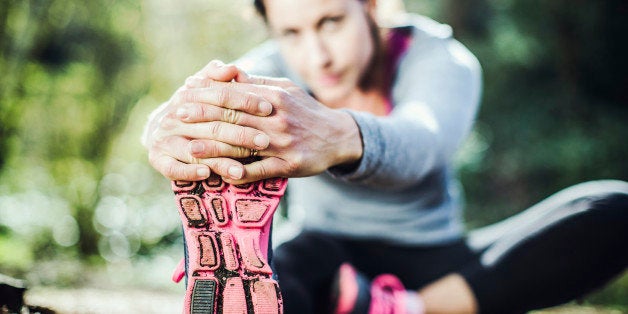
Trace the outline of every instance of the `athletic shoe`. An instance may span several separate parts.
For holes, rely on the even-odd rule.
[[[354,267],[347,263],[343,263],[340,267],[336,275],[332,288],[332,299],[331,304],[333,309],[332,313],[343,314],[350,314],[367,313],[371,299],[370,296],[370,284],[367,278],[363,275],[357,272]]]
[[[225,183],[219,176],[213,175],[204,181],[194,182],[173,181],[172,186],[183,225],[186,254],[185,264],[181,263],[179,269],[185,268],[187,279],[187,286],[183,312],[192,314],[211,313],[282,313],[283,308],[282,298],[277,281],[273,277],[273,272],[269,264],[268,256],[271,249],[269,242],[272,217],[286,188],[287,180],[280,178],[269,179],[244,185],[232,185]],[[182,280],[184,271],[180,271],[173,276],[174,281]]]
[[[365,276],[356,271],[354,267],[347,263],[343,263],[340,267],[336,277],[332,291],[332,303],[337,314],[357,314],[361,313],[378,314],[396,314],[419,313],[423,313],[423,305],[417,295],[411,310],[407,307],[409,299],[409,294],[416,292],[408,292],[404,287],[400,280],[395,276],[390,274],[385,274],[375,277],[370,284]]]

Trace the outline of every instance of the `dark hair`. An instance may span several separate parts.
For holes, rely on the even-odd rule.
[[[254,0],[254,5],[256,10],[264,19],[265,20],[267,19],[266,10],[263,0]],[[358,1],[364,2],[367,0],[360,0]]]
[[[263,0],[255,0],[254,3],[255,8],[259,15],[260,14],[266,21],[266,10],[264,5]]]

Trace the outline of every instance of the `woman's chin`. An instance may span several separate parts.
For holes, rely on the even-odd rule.
[[[345,89],[336,88],[332,87],[322,88],[318,89],[318,91],[314,91],[314,94],[318,101],[328,106],[334,108],[341,107],[341,105],[348,97],[351,93]]]

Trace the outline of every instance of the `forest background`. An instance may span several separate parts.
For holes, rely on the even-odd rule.
[[[3,0],[0,4],[0,272],[27,280],[31,286],[78,287],[97,285],[172,289],[168,276],[182,254],[179,222],[168,182],[149,166],[139,138],[148,113],[171,94],[187,77],[212,59],[233,60],[268,37],[248,0],[143,0],[139,1]],[[468,204],[465,216],[470,229],[503,219],[563,188],[583,181],[607,178],[628,180],[628,40],[628,2],[620,0],[597,1],[593,0],[405,0],[406,10],[421,13],[453,26],[456,37],[478,56],[484,71],[484,94],[476,127],[456,159]],[[628,310],[628,275],[624,275],[603,291],[590,295],[584,302]]]

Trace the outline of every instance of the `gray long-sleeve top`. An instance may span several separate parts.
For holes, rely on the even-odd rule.
[[[452,172],[452,157],[471,129],[478,108],[481,91],[481,68],[476,58],[461,44],[452,38],[451,28],[420,16],[412,15],[401,27],[412,27],[411,42],[405,54],[401,56],[392,90],[392,111],[387,117],[378,117],[366,112],[349,111],[359,126],[363,141],[363,156],[357,168],[348,173],[342,173],[332,170],[318,176],[290,179],[288,205],[292,215],[298,217],[305,229],[361,239],[380,240],[399,244],[424,245],[445,243],[460,238],[463,231],[460,214],[462,203],[457,181]],[[307,88],[298,77],[283,62],[277,45],[270,41],[246,54],[237,63],[247,71],[255,74],[289,78]]]

